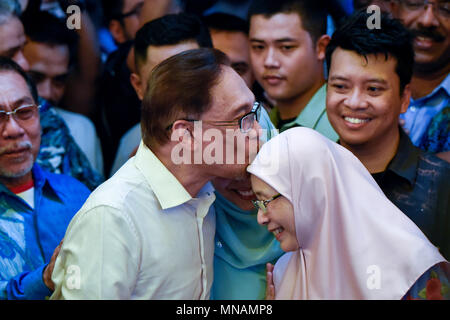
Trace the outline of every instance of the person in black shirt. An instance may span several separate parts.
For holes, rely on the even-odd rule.
[[[327,63],[329,72],[327,94],[327,113],[331,124],[339,135],[339,143],[356,155],[376,180],[387,197],[413,221],[417,224],[432,243],[438,247],[445,258],[450,259],[450,164],[434,155],[425,153],[413,146],[409,138],[399,126],[399,115],[407,110],[411,94],[410,84],[414,58],[411,36],[401,23],[385,15],[381,16],[381,29],[368,30],[366,23],[369,15],[361,10],[355,14],[342,26],[334,34],[327,49]]]

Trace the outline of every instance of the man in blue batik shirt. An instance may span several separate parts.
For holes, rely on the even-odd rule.
[[[53,287],[51,275],[58,251],[58,244],[62,241],[67,227],[74,214],[79,210],[89,195],[89,189],[77,180],[69,176],[50,173],[42,169],[35,161],[40,150],[41,130],[37,92],[35,87],[23,70],[12,60],[0,57],[0,299],[43,299],[51,294]]]
[[[414,145],[431,152],[440,152],[449,151],[450,146],[449,142],[450,102],[450,2],[439,0],[430,1],[426,0],[409,1],[405,0],[395,0],[391,2],[392,13],[394,17],[400,19],[405,26],[414,35],[414,43],[415,61],[413,77],[411,83],[412,98],[408,109],[402,117],[405,123],[404,127],[408,133]]]

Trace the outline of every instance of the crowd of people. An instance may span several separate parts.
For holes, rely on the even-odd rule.
[[[0,299],[181,299],[185,300],[336,299],[450,299],[450,1],[446,0],[249,0],[245,1],[225,0],[0,0]],[[78,28],[68,23],[69,19],[79,19]],[[378,28],[369,27],[368,20],[377,21]]]

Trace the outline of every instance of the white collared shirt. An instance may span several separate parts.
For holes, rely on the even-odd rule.
[[[211,205],[215,199],[213,188],[210,183],[204,186],[196,198],[192,198],[179,182],[151,151],[141,142],[136,156],[132,158],[110,179],[95,190],[71,222],[67,230],[62,248],[55,265],[52,278],[56,285],[52,299],[208,299],[213,279],[213,265],[215,222],[215,214]]]

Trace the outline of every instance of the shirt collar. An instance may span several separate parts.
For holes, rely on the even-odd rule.
[[[408,136],[404,132],[400,127],[400,139],[398,149],[394,157],[388,167],[388,170],[392,171],[398,175],[408,180],[412,186],[416,179],[417,171],[418,159],[421,153],[420,149],[416,148],[412,143]]]
[[[315,128],[322,115],[326,112],[326,105],[322,102],[326,101],[326,84],[324,84],[314,95],[310,100],[306,106],[301,112],[295,120],[285,125],[282,129],[285,130],[294,126],[303,126],[311,128]],[[270,117],[272,121],[277,127],[280,120],[279,112],[276,107],[271,110]],[[317,107],[321,105],[323,107]]]
[[[181,205],[193,199],[187,191],[177,179],[164,165],[157,157],[141,140],[141,142],[135,157],[135,164],[140,171],[144,176],[147,182],[150,186],[161,206],[163,210]]]
[[[324,84],[314,95],[305,108],[304,108],[295,121],[299,125],[311,128],[315,128],[322,115],[326,112],[326,105],[322,102],[326,101],[326,84]]]
[[[415,100],[411,97],[411,102],[420,101],[427,99],[434,96],[436,94],[441,90],[445,91],[448,97],[449,96],[450,98],[450,74],[448,74],[446,78],[429,94]]]
[[[34,187],[36,190],[40,190],[44,188],[45,187],[47,187],[51,189],[55,195],[59,195],[58,194],[56,190],[52,185],[51,178],[50,180],[46,172],[35,162],[32,168],[32,172]],[[2,183],[0,183],[0,193],[5,193],[10,194],[16,196]]]

